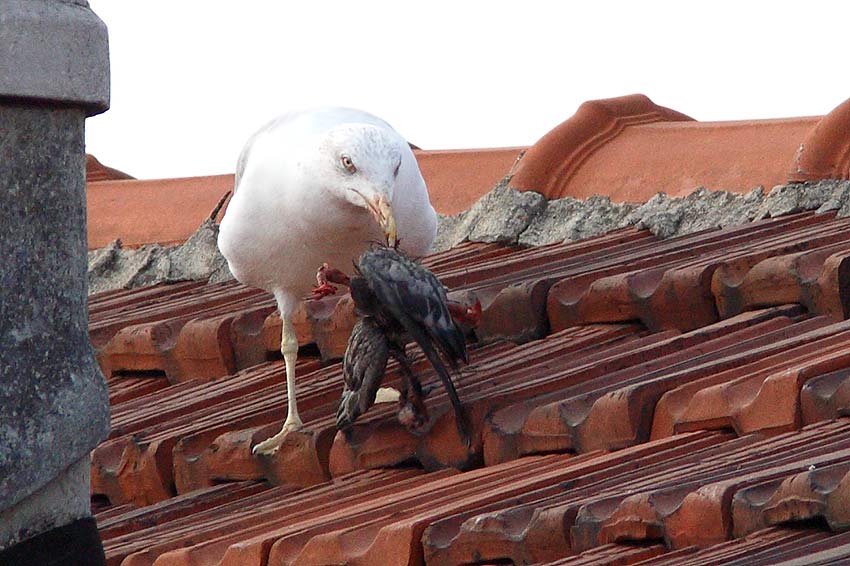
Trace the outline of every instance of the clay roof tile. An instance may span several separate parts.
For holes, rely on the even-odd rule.
[[[828,213],[797,212],[666,239],[632,227],[584,240],[530,248],[502,244],[466,243],[423,259],[457,298],[480,300],[483,317],[470,348],[470,364],[456,375],[458,393],[469,411],[472,436],[470,451],[459,438],[446,394],[436,389],[427,399],[431,419],[422,435],[413,435],[396,420],[396,406],[378,405],[361,417],[348,435],[335,431],[335,411],[342,386],[340,360],[355,315],[345,294],[305,303],[295,318],[299,342],[299,403],[307,428],[290,439],[273,458],[254,458],[251,446],[279,428],[285,410],[285,372],[279,354],[280,324],[271,295],[236,283],[185,282],[96,294],[90,298],[90,336],[110,388],[113,432],[92,454],[93,502],[109,564],[480,564],[764,564],[846,560],[850,553],[845,500],[850,482],[850,376],[848,266],[850,220]],[[646,199],[644,191],[696,182],[748,188],[752,183],[777,182],[800,178],[846,177],[844,143],[833,139],[849,116],[846,103],[825,117],[706,124],[634,96],[589,103],[516,160],[520,148],[486,152],[420,152],[416,156],[446,191],[444,206],[467,206],[459,185],[478,179],[491,185],[511,170],[514,184],[556,197],[609,187],[611,197]],[[104,212],[111,199],[136,199],[135,213],[157,215],[166,186],[182,183],[186,208],[206,217],[223,192],[227,175],[217,181],[98,181],[89,184],[89,206],[97,243],[117,236]],[[135,243],[186,238],[166,220],[152,232],[137,231]],[[437,379],[417,348],[410,347],[414,368],[426,384]],[[453,173],[482,158],[486,165],[464,177]],[[401,370],[392,362],[384,383],[399,384]]]

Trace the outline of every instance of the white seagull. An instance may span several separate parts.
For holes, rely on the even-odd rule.
[[[288,407],[287,416],[280,433],[254,446],[253,453],[269,455],[277,451],[287,434],[304,426],[297,410],[295,376],[298,342],[292,322],[292,312],[313,287],[317,271],[324,263],[348,270],[372,242],[384,240],[391,245],[397,241],[403,251],[414,258],[426,254],[436,235],[436,217],[417,163],[408,143],[383,120],[362,111],[345,108],[327,107],[289,113],[268,123],[250,138],[241,153],[237,165],[234,193],[219,228],[218,245],[234,276],[241,282],[273,293],[282,319],[281,351],[285,361]]]

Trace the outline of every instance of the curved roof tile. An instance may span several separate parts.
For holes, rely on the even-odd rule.
[[[585,102],[573,116],[556,127],[529,148],[516,167],[510,185],[521,190],[534,190],[551,199],[564,197],[585,198],[597,194],[610,196],[613,201],[642,202],[661,190],[672,196],[684,196],[699,186],[741,193],[759,185],[769,188],[790,181],[815,180],[826,178],[847,178],[850,171],[850,139],[844,135],[850,126],[850,100],[825,117],[803,117],[782,119],[700,122],[678,112],[657,105],[643,94]]]

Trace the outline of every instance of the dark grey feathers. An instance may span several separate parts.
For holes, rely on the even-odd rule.
[[[394,357],[402,362],[402,368],[408,381],[402,390],[402,404],[408,401],[407,396],[422,391],[404,356],[404,345],[408,337],[418,344],[443,383],[455,411],[459,430],[467,443],[469,439],[467,418],[446,365],[457,369],[459,361],[468,362],[464,337],[450,315],[445,288],[429,270],[393,249],[385,247],[375,247],[362,255],[356,267],[356,276],[351,279],[351,294],[361,318],[351,335],[344,360],[345,387],[337,417],[338,426],[344,430],[373,403],[389,357]],[[412,399],[414,406],[419,399]]]

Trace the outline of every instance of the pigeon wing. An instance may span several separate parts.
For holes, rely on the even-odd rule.
[[[452,366],[456,366],[458,360],[467,361],[464,338],[452,320],[447,306],[445,289],[429,270],[388,248],[376,248],[363,255],[359,263],[359,271],[367,283],[375,301],[394,319],[398,322],[420,347],[443,383],[456,414],[458,428],[465,441],[469,444],[469,427],[468,420],[450,375],[437,351],[441,351]]]
[[[373,317],[363,317],[357,321],[350,336],[343,360],[343,372],[344,386],[337,413],[337,429],[344,430],[350,428],[356,419],[374,404],[377,392],[383,380],[389,356],[389,344],[386,334]]]
[[[458,361],[468,362],[464,336],[452,319],[447,304],[446,290],[433,273],[423,266],[388,248],[377,248],[363,254],[359,263],[359,271],[365,279],[375,300],[397,320],[405,326],[405,330],[415,338],[409,326],[416,326],[428,336],[429,340],[445,357],[452,367],[456,367]]]

